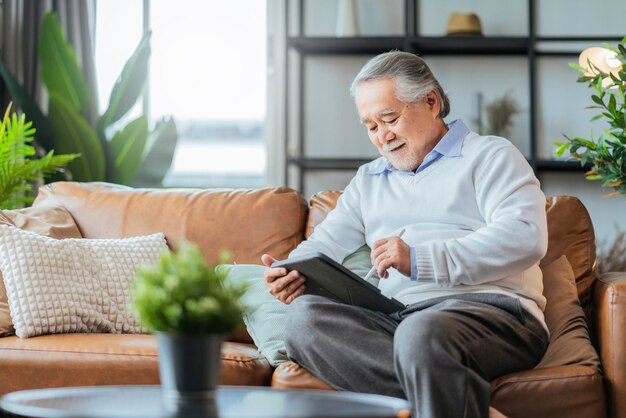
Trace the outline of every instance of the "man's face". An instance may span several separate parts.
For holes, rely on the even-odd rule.
[[[415,171],[425,157],[434,147],[446,131],[446,127],[439,115],[440,103],[435,93],[431,92],[422,100],[417,103],[405,103],[396,98],[396,88],[394,79],[382,79],[363,82],[358,86],[355,97],[356,104],[360,119],[368,130],[369,139],[377,148],[380,154],[386,158],[396,169],[403,171]]]

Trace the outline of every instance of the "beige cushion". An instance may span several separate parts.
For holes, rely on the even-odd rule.
[[[117,240],[109,239],[73,239],[57,240],[11,226],[0,225],[0,267],[3,271],[8,299],[16,335],[23,338],[50,333],[92,332],[134,333],[143,331],[129,309],[131,299],[130,288],[138,266],[155,261],[161,252],[168,249],[163,233]]]
[[[591,343],[583,310],[580,305],[574,273],[568,259],[563,255],[542,269],[544,277],[544,295],[547,300],[545,311],[545,320],[550,332],[550,343],[544,357],[536,368],[544,368],[571,365],[587,366],[597,370],[601,369],[599,358]]]
[[[7,211],[0,211],[0,224],[11,225],[43,235],[58,239],[69,238],[82,238],[81,234],[72,217],[67,210],[61,207],[54,206],[31,208]],[[14,332],[13,324],[10,315],[6,291],[1,272],[0,275],[0,337]]]

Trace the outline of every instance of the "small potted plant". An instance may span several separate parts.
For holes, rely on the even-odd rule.
[[[218,384],[221,346],[224,336],[241,325],[245,306],[240,302],[246,288],[225,283],[226,272],[206,262],[202,253],[196,246],[188,242],[181,242],[176,252],[164,252],[154,264],[140,268],[133,286],[133,306],[143,327],[156,333],[159,350],[159,369],[164,398],[167,408],[179,411],[191,405],[200,403],[213,404],[215,388]],[[229,257],[226,252],[219,256],[218,264],[226,263]]]

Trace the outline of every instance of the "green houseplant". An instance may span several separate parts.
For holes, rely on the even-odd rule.
[[[38,181],[45,176],[61,170],[67,164],[76,158],[77,154],[59,155],[54,155],[54,150],[50,151],[41,158],[34,158],[36,152],[34,147],[30,144],[34,139],[35,130],[32,126],[32,122],[26,121],[26,117],[23,113],[19,118],[15,113],[11,114],[12,103],[8,105],[0,129],[0,209],[12,209],[26,206],[31,204],[33,200],[32,191],[32,183]]]
[[[133,287],[134,307],[140,321],[144,327],[156,333],[159,346],[159,367],[163,391],[167,406],[178,412],[199,403],[210,405],[218,379],[221,345],[224,335],[241,326],[245,308],[241,302],[245,287],[227,283],[225,271],[205,262],[204,256],[196,246],[187,242],[181,242],[177,251],[163,253],[156,264],[139,269]],[[220,255],[218,263],[225,263],[230,257],[225,253]]]
[[[44,149],[67,153],[78,153],[82,156],[68,165],[74,179],[78,181],[109,181],[124,184],[132,183],[136,178],[142,178],[145,186],[158,186],[171,163],[177,137],[176,127],[172,119],[163,119],[149,132],[147,116],[141,115],[120,127],[120,122],[131,110],[142,96],[147,74],[150,51],[150,33],[145,35],[132,55],[126,63],[110,95],[108,107],[104,113],[98,116],[97,101],[90,93],[79,66],[74,49],[65,39],[55,13],[49,13],[44,18],[38,47],[43,81],[47,89],[49,97],[48,114],[44,113],[0,59],[0,75],[15,101],[31,118],[38,133],[37,140]],[[155,165],[161,168],[155,172]],[[159,162],[150,159],[160,158]]]
[[[582,73],[577,82],[586,83],[593,91],[590,98],[594,103],[587,108],[597,109],[598,114],[594,115],[591,120],[605,119],[609,126],[595,139],[593,133],[589,139],[576,136],[572,137],[566,136],[567,142],[554,142],[557,146],[556,155],[561,157],[568,149],[574,159],[580,160],[582,165],[591,164],[591,169],[585,175],[588,180],[600,180],[603,186],[614,190],[605,197],[626,194],[626,36],[617,46],[605,45],[606,48],[614,53],[613,66],[610,71],[605,67],[588,60],[579,64],[570,64],[571,67]]]

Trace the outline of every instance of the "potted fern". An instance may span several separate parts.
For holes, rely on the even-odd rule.
[[[557,146],[556,155],[561,156],[568,149],[572,157],[580,161],[582,165],[590,164],[592,169],[585,173],[587,180],[597,180],[602,182],[602,186],[614,189],[604,197],[626,194],[626,36],[617,46],[605,45],[607,52],[613,52],[608,56],[604,54],[605,59],[611,55],[611,66],[594,63],[589,60],[576,64],[569,65],[583,74],[576,80],[581,83],[585,83],[593,90],[591,97],[593,104],[587,108],[595,109],[599,112],[590,120],[604,119],[609,125],[596,139],[592,135],[589,139],[576,136],[572,137],[566,136],[567,142],[554,142]]]
[[[134,307],[142,326],[156,333],[159,349],[159,369],[165,403],[171,409],[179,412],[189,407],[193,408],[198,405],[210,405],[214,398],[214,391],[218,383],[221,346],[224,336],[241,326],[245,307],[240,302],[246,288],[225,282],[226,272],[206,262],[202,253],[196,246],[188,242],[181,242],[177,251],[163,253],[154,265],[139,268],[133,288]],[[227,253],[222,253],[218,259],[219,264],[227,262],[229,257]]]
[[[30,205],[34,198],[32,192],[32,183],[40,181],[43,177],[59,171],[78,156],[77,154],[55,155],[53,149],[40,158],[34,158],[36,151],[32,144],[36,130],[32,126],[32,122],[26,120],[26,115],[22,114],[19,118],[15,113],[11,114],[12,103],[10,103],[4,115],[0,129],[0,209],[14,209]]]

